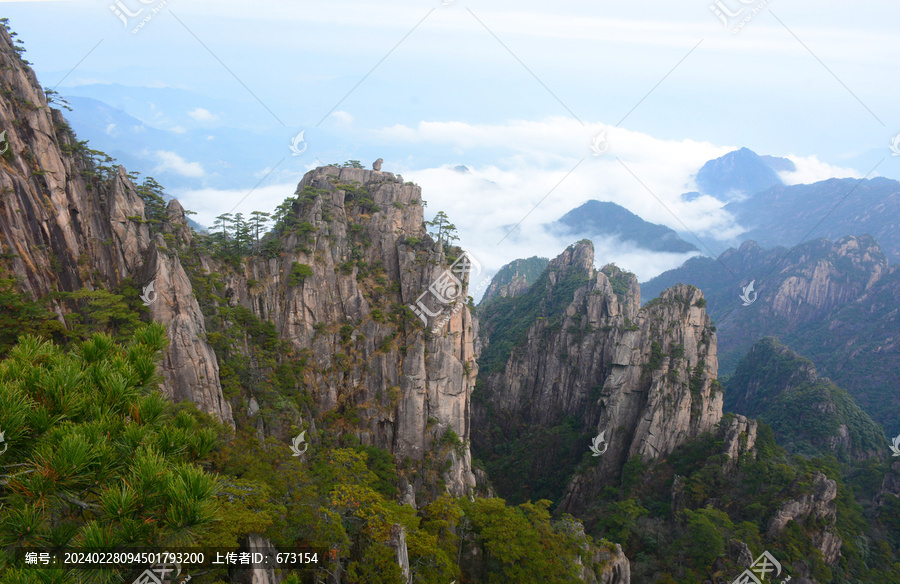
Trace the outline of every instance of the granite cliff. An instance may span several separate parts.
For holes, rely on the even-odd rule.
[[[656,303],[641,309],[639,287],[634,276],[611,266],[595,271],[592,243],[582,240],[553,260],[538,280],[522,295],[493,302],[481,315],[483,348],[479,360],[482,370],[473,413],[474,446],[491,468],[501,450],[512,449],[517,454],[500,462],[514,480],[498,484],[502,495],[525,498],[542,497],[557,499],[562,495],[560,479],[571,475],[585,454],[589,457],[588,440],[602,431],[609,447],[597,464],[577,473],[562,498],[561,509],[576,515],[602,486],[618,480],[624,462],[635,456],[650,460],[665,457],[681,444],[716,427],[722,416],[722,393],[716,381],[716,342],[699,289],[680,285],[667,290]],[[555,477],[555,484],[540,483],[544,476]]]
[[[472,343],[477,329],[468,308],[454,312],[436,331],[427,330],[404,307],[413,304],[448,267],[443,248],[425,233],[420,189],[388,173],[351,168],[322,167],[307,174],[300,183],[278,238],[263,253],[261,248],[238,266],[197,245],[181,205],[174,199],[164,208],[164,217],[153,217],[133,176],[75,138],[59,111],[51,107],[33,72],[12,49],[8,31],[2,29],[0,121],[7,143],[0,165],[0,262],[7,277],[17,277],[21,289],[36,298],[77,291],[143,292],[149,317],[166,325],[170,343],[162,362],[163,390],[174,401],[189,400],[233,427],[235,414],[251,417],[262,433],[285,438],[291,423],[313,425],[310,410],[266,424],[259,411],[278,406],[247,390],[225,394],[220,375],[221,349],[218,355],[210,339],[219,338],[226,327],[236,328],[233,315],[218,319],[213,331],[208,326],[221,307],[245,309],[256,319],[273,323],[278,335],[307,359],[301,382],[321,411],[353,409],[360,422],[341,427],[364,443],[387,449],[399,459],[422,461],[444,435],[457,435],[460,448],[444,449],[453,462],[443,475],[452,494],[467,494],[475,485],[468,449],[470,395],[477,372]],[[57,298],[52,305],[61,323],[81,309],[77,302]],[[228,348],[252,356],[246,340]],[[432,302],[431,310],[454,307]]]
[[[900,409],[900,402],[895,391],[898,314],[895,307],[900,299],[900,271],[897,266],[890,266],[886,255],[872,235],[844,237],[836,241],[822,239],[806,242],[791,250],[780,248],[763,250],[753,240],[725,252],[716,260],[709,258],[692,258],[680,268],[667,272],[641,285],[650,299],[676,283],[691,284],[702,289],[709,303],[707,307],[717,326],[721,375],[731,375],[741,359],[757,341],[768,336],[776,337],[796,352],[810,359],[820,373],[847,390],[872,419],[880,423],[893,435]],[[747,304],[741,299],[742,292],[752,281],[754,289],[746,294]]]
[[[446,474],[449,491],[457,496],[469,493],[475,485],[468,448],[470,397],[477,372],[473,349],[477,325],[467,307],[453,311],[465,300],[468,280],[464,277],[462,289],[453,291],[453,301],[443,305],[428,290],[446,272],[449,262],[442,247],[425,233],[420,187],[402,182],[391,173],[353,168],[321,167],[307,173],[298,186],[281,230],[268,241],[274,242],[268,253],[251,256],[238,270],[211,261],[206,271],[222,274],[218,293],[229,305],[243,307],[260,320],[273,323],[279,337],[289,342],[296,353],[308,356],[301,384],[311,391],[319,409],[347,414],[339,431],[353,434],[363,443],[386,449],[399,459],[423,460],[446,434],[458,436],[459,448],[446,450],[453,463]],[[265,419],[255,412],[249,417],[264,433],[282,436],[290,423],[298,420]],[[421,301],[432,315],[427,328],[406,308]],[[255,399],[265,409],[264,397],[251,392],[243,400]]]
[[[11,49],[12,42],[7,30],[0,30],[3,96],[0,100],[0,125],[4,130],[6,146],[0,166],[0,242],[2,271],[19,279],[22,288],[35,297],[45,297],[54,293],[87,290],[115,291],[133,283],[143,288],[153,283],[160,300],[149,305],[151,317],[167,325],[170,345],[161,369],[165,380],[161,389],[174,400],[189,399],[227,423],[233,423],[230,404],[223,397],[216,356],[205,339],[204,319],[179,258],[166,252],[162,236],[152,236],[137,188],[122,168],[90,163],[93,153],[74,137],[60,112],[51,108],[33,72]],[[53,306],[61,322],[79,309],[76,304],[59,301]],[[173,226],[186,224],[183,211],[177,203],[170,204]]]

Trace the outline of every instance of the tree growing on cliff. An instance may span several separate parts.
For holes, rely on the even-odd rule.
[[[229,229],[229,224],[233,221],[233,217],[231,213],[225,213],[216,217],[216,221],[213,226],[210,227],[210,229],[221,229],[222,241],[227,242],[228,241]]]
[[[166,203],[164,197],[164,187],[157,182],[154,178],[147,176],[141,185],[137,186],[137,193],[144,203],[144,215],[147,221],[150,223],[151,229],[158,229],[161,224],[165,222],[167,218],[166,209]]]
[[[252,211],[250,215],[255,235],[256,244],[259,244],[260,231],[265,232],[266,229],[271,216],[270,213],[259,211]]]
[[[252,246],[253,241],[251,224],[245,220],[242,213],[237,213],[234,217],[234,233],[232,251],[239,254],[248,253]]]
[[[459,240],[457,233],[457,228],[449,220],[447,214],[443,211],[438,211],[434,218],[430,221],[426,221],[426,226],[430,227],[429,234],[444,247],[453,245],[455,241]]]

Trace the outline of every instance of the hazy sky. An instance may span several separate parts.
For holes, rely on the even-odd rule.
[[[2,11],[19,34],[42,84],[65,94],[99,96],[153,128],[177,135],[202,131],[208,140],[229,140],[226,153],[213,162],[188,149],[155,151],[156,171],[184,178],[174,193],[205,222],[241,203],[236,211],[269,210],[290,194],[304,171],[322,162],[385,159],[384,168],[422,185],[430,213],[443,208],[459,228],[463,246],[471,248],[489,269],[526,254],[555,255],[560,245],[538,227],[592,197],[617,202],[646,219],[668,225],[718,254],[740,229],[710,196],[685,203],[679,195],[694,189],[692,175],[705,161],[745,145],[761,154],[791,157],[799,166],[788,182],[810,182],[834,176],[900,176],[900,160],[888,147],[900,128],[897,32],[900,8],[896,2],[772,1],[576,1],[392,0],[364,3],[334,1],[80,0],[72,1],[3,2]],[[239,166],[246,157],[240,134],[271,136],[272,160],[247,170],[246,180],[222,182],[214,164]],[[681,262],[683,257],[631,257],[626,250],[598,242],[598,263],[613,258],[643,279]],[[302,130],[307,150],[300,156],[290,156],[289,141]],[[604,130],[606,152],[595,157],[590,144]],[[125,85],[129,98],[118,98],[109,84]],[[469,167],[469,174],[452,171],[457,164]],[[519,222],[517,233],[498,243]]]

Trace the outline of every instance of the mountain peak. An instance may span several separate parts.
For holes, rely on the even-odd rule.
[[[555,271],[565,271],[571,268],[582,270],[589,274],[592,273],[594,262],[594,247],[592,242],[587,239],[583,239],[571,245],[558,256],[550,261],[549,269]]]
[[[775,170],[789,170],[794,165],[789,160],[767,156],[763,157],[745,147],[725,154],[722,157],[706,162],[697,174],[696,181],[698,188],[702,193],[727,199],[736,199],[762,191],[774,186],[784,184]]]
[[[650,223],[618,204],[606,201],[590,200],[568,212],[553,224],[555,230],[576,236],[592,237],[616,237],[623,241],[632,243],[638,247],[653,251],[676,253],[684,253],[700,251],[694,245],[680,238],[676,232],[666,226]]]

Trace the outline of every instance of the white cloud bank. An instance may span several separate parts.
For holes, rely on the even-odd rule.
[[[190,117],[196,121],[201,122],[213,122],[218,120],[218,116],[203,108],[198,107],[191,111],[187,112]]]
[[[681,194],[696,190],[695,173],[706,162],[738,148],[690,140],[667,140],[599,123],[585,125],[566,117],[552,117],[537,121],[513,120],[503,124],[473,124],[462,122],[422,122],[414,127],[399,125],[364,131],[367,142],[386,144],[400,151],[448,152],[442,158],[453,161],[437,167],[387,159],[383,170],[401,174],[420,185],[427,203],[426,219],[442,209],[459,229],[460,244],[474,254],[483,265],[488,276],[513,259],[534,256],[554,257],[577,238],[550,233],[545,226],[590,199],[615,202],[648,221],[671,227],[703,253],[717,257],[744,229],[722,208],[725,203],[707,195],[686,202]],[[678,254],[651,252],[612,238],[594,240],[597,267],[613,262],[637,275],[641,282],[680,265],[695,253]],[[248,191],[203,189],[181,194],[187,207],[197,211],[202,222],[238,204]],[[786,183],[813,182],[836,176],[859,176],[856,171],[823,163],[815,157],[789,156],[798,168],[794,173],[781,173]],[[236,210],[246,214],[254,209],[271,211],[295,190],[296,182],[259,187]],[[602,156],[595,156],[590,147],[596,135],[605,131],[608,149]]]
[[[793,155],[783,156],[795,163],[795,172],[779,172],[779,176],[786,185],[809,184],[831,178],[862,178],[863,175],[854,169],[832,165],[821,161],[815,156],[801,157]]]
[[[422,122],[417,127],[394,126],[380,130],[375,137],[388,142],[449,146],[456,154],[456,162],[436,168],[392,168],[389,160],[384,169],[399,172],[422,186],[429,216],[442,209],[458,227],[462,245],[472,251],[490,273],[513,259],[535,255],[554,257],[576,238],[549,233],[544,226],[591,199],[615,202],[648,221],[669,226],[706,254],[717,255],[724,250],[726,241],[744,231],[722,207],[723,203],[710,196],[685,202],[680,195],[696,189],[694,174],[706,162],[736,148],[689,140],[661,140],[645,134],[601,124],[581,124],[569,118],[555,117],[539,121],[511,121],[504,125],[470,124],[459,122]],[[613,262],[644,280],[677,266],[693,254],[665,254],[643,250],[615,239],[594,240],[597,266]],[[595,156],[590,147],[594,137],[605,130],[608,149],[602,156]],[[457,170],[456,165],[466,165],[468,172]],[[492,160],[490,165],[471,161]]]
[[[192,178],[198,178],[204,176],[205,173],[200,163],[196,162],[189,162],[175,152],[159,150],[155,153],[160,162],[155,169],[156,172],[163,172],[170,171],[185,177]]]
[[[190,190],[173,193],[185,207],[197,213],[195,220],[201,225],[205,227],[212,225],[215,217],[225,212],[241,213],[248,218],[251,211],[256,210],[271,212],[288,197],[292,196],[296,189],[296,182],[261,186],[253,190],[247,189],[230,189],[226,190],[209,188]]]

